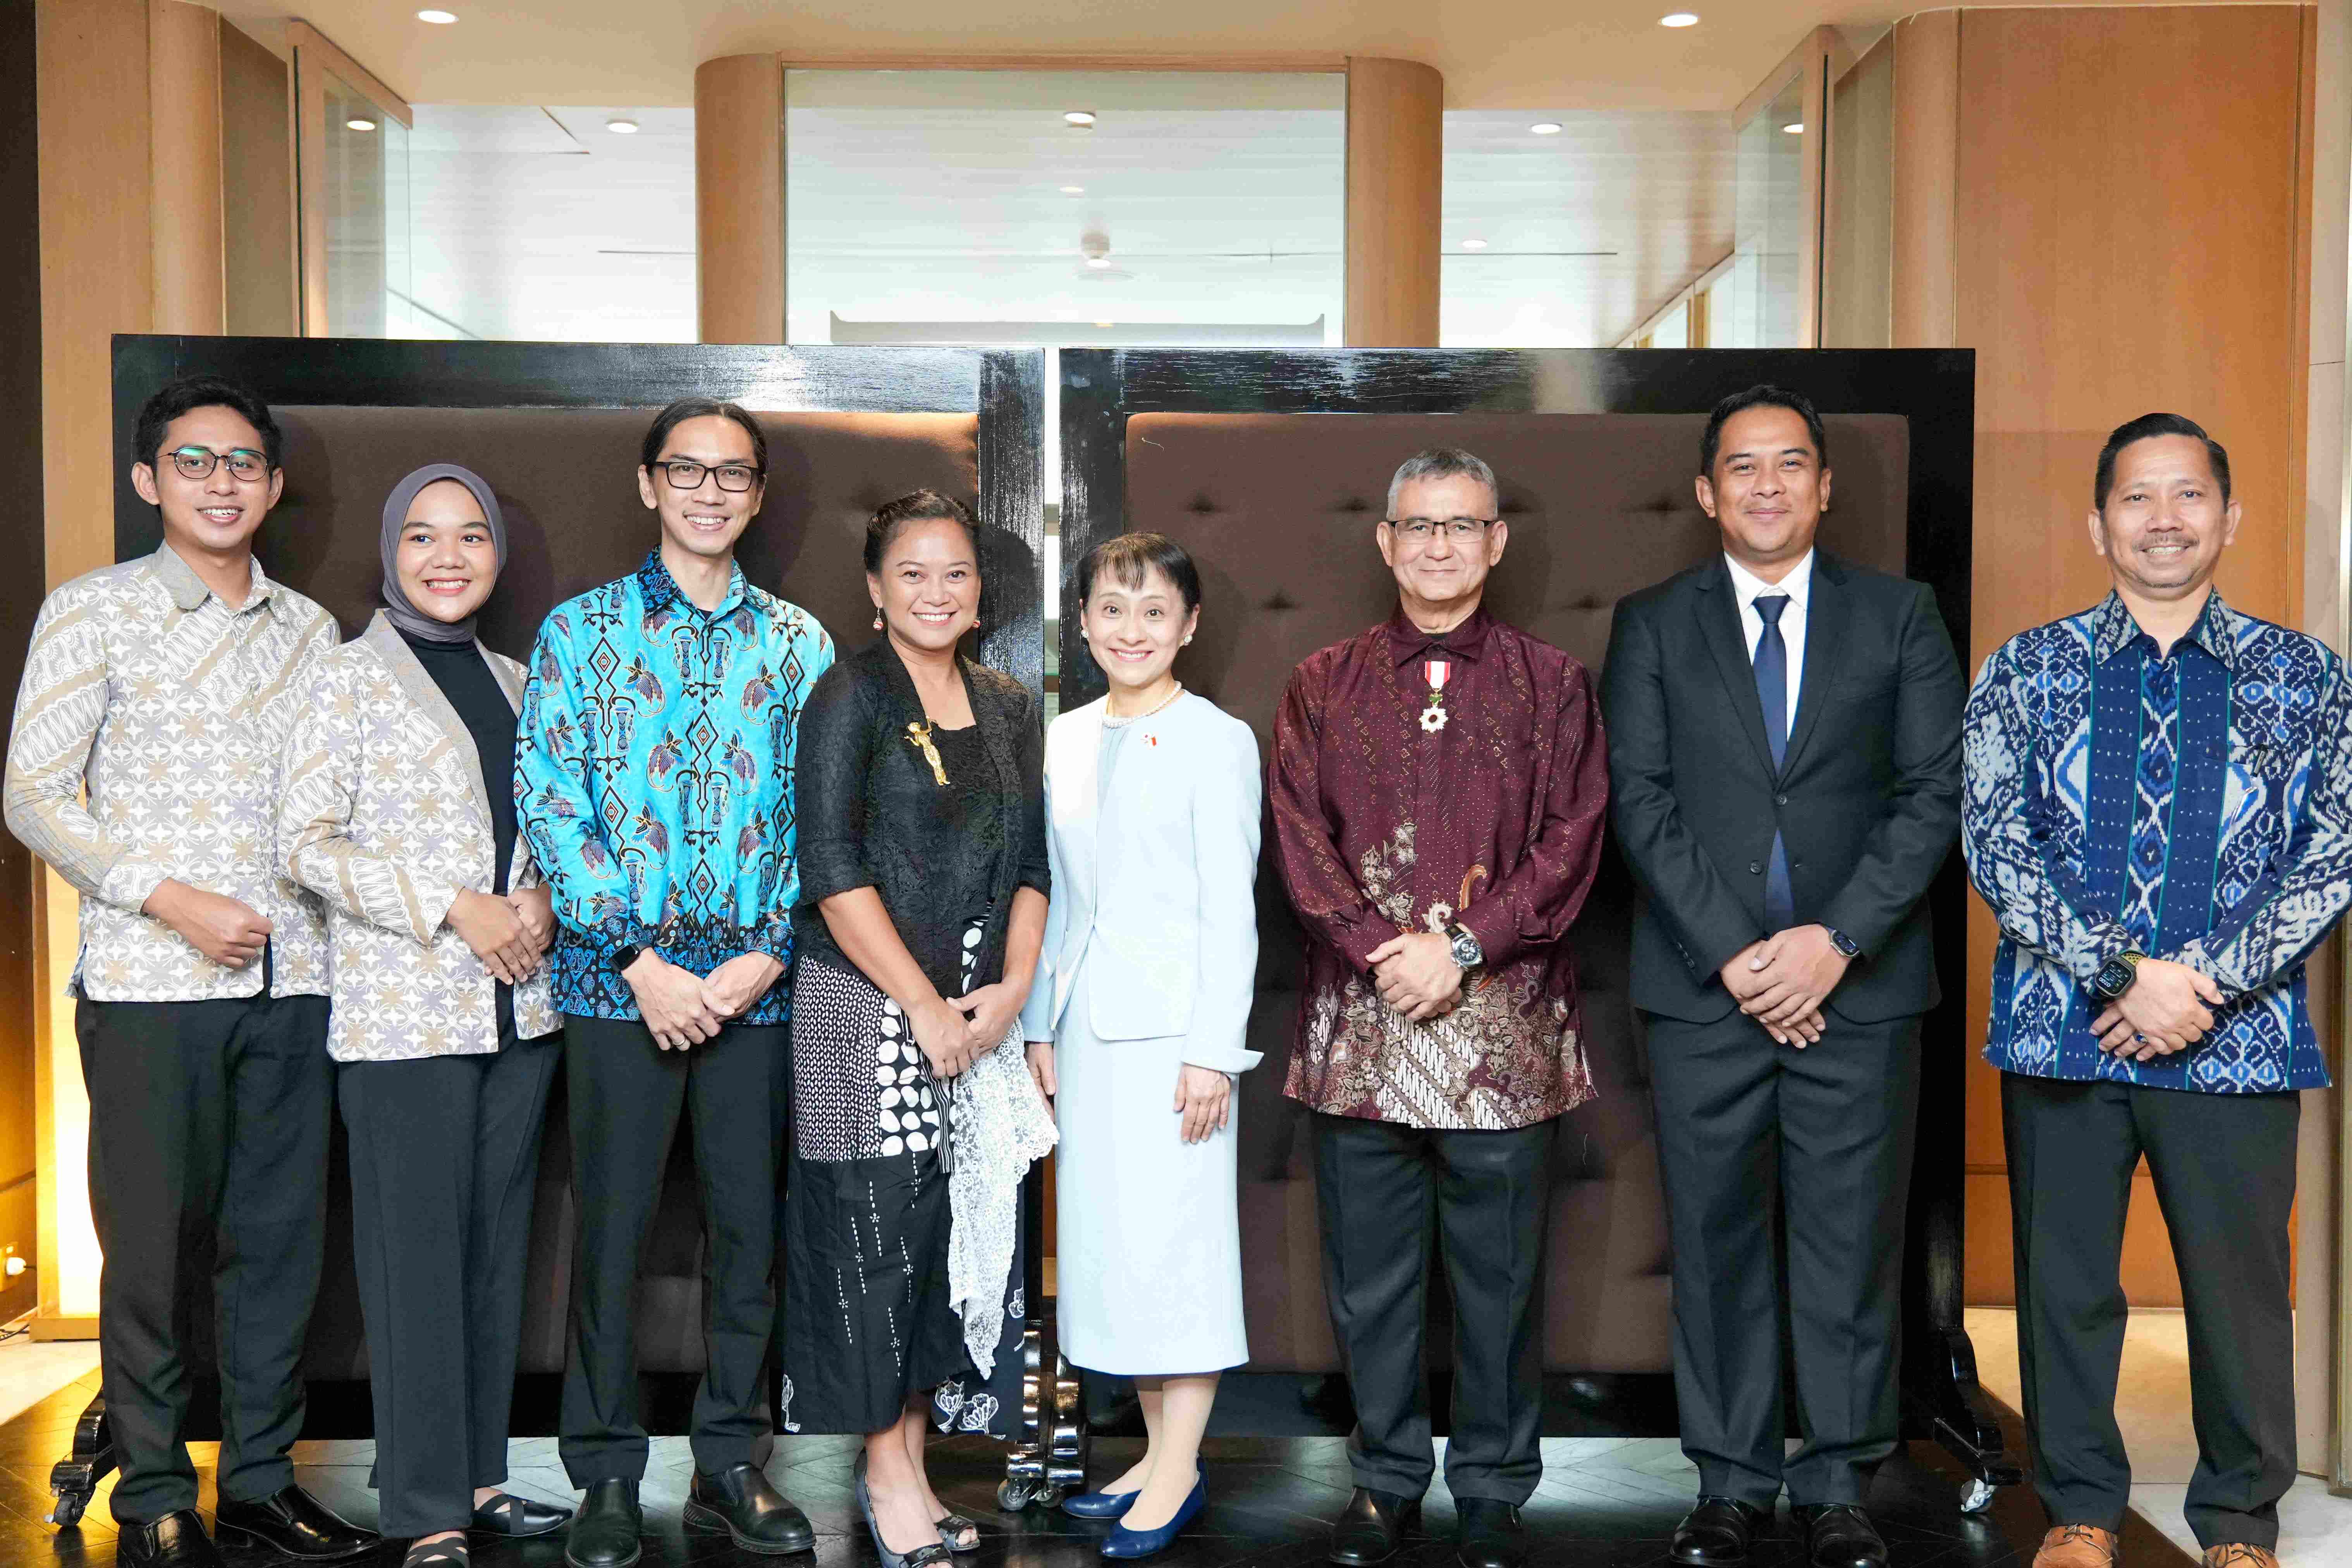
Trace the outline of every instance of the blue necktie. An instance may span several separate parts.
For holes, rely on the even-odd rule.
[[[1759,595],[1752,604],[1763,625],[1754,657],[1754,671],[1765,730],[1776,773],[1783,764],[1789,727],[1788,651],[1779,623],[1791,598],[1785,593]],[[1767,872],[1764,904],[1767,925],[1775,932],[1795,924],[1793,899],[1785,848],[1780,835],[1776,831]]]

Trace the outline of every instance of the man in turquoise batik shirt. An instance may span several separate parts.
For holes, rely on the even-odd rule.
[[[2090,531],[2115,590],[2093,609],[2015,636],[1987,661],[1966,708],[1963,842],[1973,881],[2000,921],[1988,1058],[2001,1073],[2024,1405],[2037,1489],[2051,1518],[2035,1568],[2112,1568],[2131,1477],[2113,1411],[2126,1312],[2117,1274],[2134,1168],[2147,1159],[2182,1279],[2199,1457],[2184,1510],[2213,1568],[2275,1568],[2276,1504],[2296,1469],[2289,1236],[2301,1089],[2329,1082],[2305,1002],[2305,960],[2352,901],[2352,688],[2341,661],[2316,639],[2231,609],[2211,585],[2221,554],[2241,524],[2225,450],[2187,418],[2155,413],[2115,430],[2098,458]]]
[[[517,779],[520,820],[551,886],[561,929],[552,958],[554,1001],[564,1016],[578,1233],[559,1448],[572,1483],[587,1492],[565,1552],[575,1568],[621,1568],[640,1554],[638,1489],[647,1458],[633,1347],[639,1252],[679,1119],[690,1115],[709,1235],[704,1326],[707,1369],[694,1405],[688,1517],[767,1554],[812,1549],[809,1521],[768,1483],[753,1455],[770,1423],[760,1377],[771,1334],[776,1160],[785,1109],[791,914],[798,897],[792,773],[803,697],[835,658],[830,637],[808,613],[747,584],[733,548],[763,499],[766,440],[755,419],[731,404],[688,398],[665,408],[646,437],[638,477],[642,500],[660,518],[661,542],[638,571],[556,607],[540,631],[520,716]]]

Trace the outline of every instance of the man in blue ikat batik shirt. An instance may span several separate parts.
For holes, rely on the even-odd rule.
[[[2210,1568],[2275,1568],[2276,1502],[2295,1474],[2289,1223],[2294,1191],[2299,1091],[2329,1082],[2306,1006],[2305,961],[2352,900],[2352,699],[2342,661],[2318,640],[2231,608],[2211,583],[2241,521],[2225,450],[2186,417],[2151,413],[2116,429],[2098,457],[2088,530],[2114,587],[2095,607],[2013,637],[1985,663],[1966,709],[1963,844],[1974,884],[2000,920],[1987,1058],[2001,1073],[2024,1404],[2037,1489],[2051,1517],[2035,1568],[2112,1568],[2131,1479],[2114,1410],[2126,1317],[2118,1265],[2134,1169],[2147,1158],[2183,1284],[2199,1458],[2184,1509]]]

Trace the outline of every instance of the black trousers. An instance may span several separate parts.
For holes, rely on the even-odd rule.
[[[1511,1131],[1435,1131],[1318,1113],[1312,1121],[1325,1278],[1335,1334],[1359,1418],[1348,1446],[1355,1485],[1413,1498],[1424,1492],[1434,1468],[1424,1351],[1426,1289],[1433,1246],[1440,1237],[1454,1316],[1454,1381],[1445,1479],[1452,1495],[1524,1504],[1540,1478],[1541,1373],[1538,1294],[1554,1121]]]
[[[563,1035],[578,1223],[559,1450],[573,1485],[644,1476],[648,1439],[639,1415],[635,1322],[640,1255],[653,1221],[665,1166],[682,1116],[689,1117],[706,1230],[703,1335],[708,1361],[693,1409],[691,1447],[698,1468],[709,1474],[754,1458],[754,1446],[771,1431],[762,1373],[772,1336],[776,1175],[785,1119],[789,1066],[787,1028],[729,1025],[713,1041],[680,1051],[663,1051],[640,1022],[566,1016]]]
[[[1896,1448],[1904,1219],[1912,1167],[1920,1081],[1918,1018],[1860,1025],[1832,1016],[1822,1041],[1802,1049],[1778,1045],[1753,1021],[1739,1013],[1703,1026],[1644,1014],[1672,1256],[1675,1380],[1683,1449],[1700,1470],[1700,1491],[1770,1508],[1784,1485],[1795,1505],[1862,1503],[1877,1466]],[[1783,1340],[1792,1352],[1801,1447],[1784,1457]]]
[[[381,1527],[387,1535],[415,1537],[467,1526],[474,1489],[503,1482],[537,1169],[547,1098],[561,1048],[557,1037],[516,1043],[509,1029],[498,1053],[342,1064],[338,1070],[339,1097],[348,1134],[353,1210],[353,1246],[371,1371]]]
[[[2128,1504],[2129,1466],[2114,1413],[2127,1310],[2119,1275],[2126,1211],[2137,1163],[2146,1155],[2182,1281],[2198,1464],[2188,1489],[2184,1515],[2202,1546],[2236,1542],[2275,1548],[2278,1501],[2296,1472],[2290,1228],[2301,1100],[2296,1092],[2232,1095],[2046,1079],[2004,1072],[2000,1085],[2011,1199],[2021,1375],[2036,1489],[2053,1521],[2118,1528]]]
[[[243,1501],[267,1498],[294,1481],[288,1450],[301,1428],[304,1397],[299,1361],[322,1264],[332,1072],[325,1048],[328,1001],[320,996],[271,997],[248,999],[150,1003],[80,1001],[75,1024],[90,1104],[89,1176],[93,1221],[104,1257],[100,1288],[101,1376],[121,1470],[110,1500],[114,1519],[128,1526],[197,1506],[197,1478],[181,1436],[187,1408],[188,1267],[210,1242],[223,1435],[216,1472],[220,1495]]]

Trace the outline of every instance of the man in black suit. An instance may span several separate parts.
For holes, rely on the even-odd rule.
[[[1887,1550],[1862,1507],[1873,1471],[1896,1446],[1902,1231],[1919,1086],[1920,1016],[1939,999],[1925,894],[1955,842],[1960,805],[1961,670],[1929,589],[1814,552],[1832,479],[1820,417],[1801,395],[1760,385],[1719,403],[1703,437],[1696,497],[1720,527],[1724,554],[1620,603],[1603,673],[1615,829],[1641,894],[1632,951],[1632,997],[1645,1019],[1673,1254],[1676,1382],[1684,1449],[1700,1469],[1699,1501],[1673,1538],[1674,1561],[1710,1568],[1741,1563],[1785,1484],[1817,1568],[1885,1568]],[[1786,1321],[1803,1445],[1784,1459],[1781,1363]],[[1785,1213],[1787,1289],[1775,1269],[1774,1195]]]

